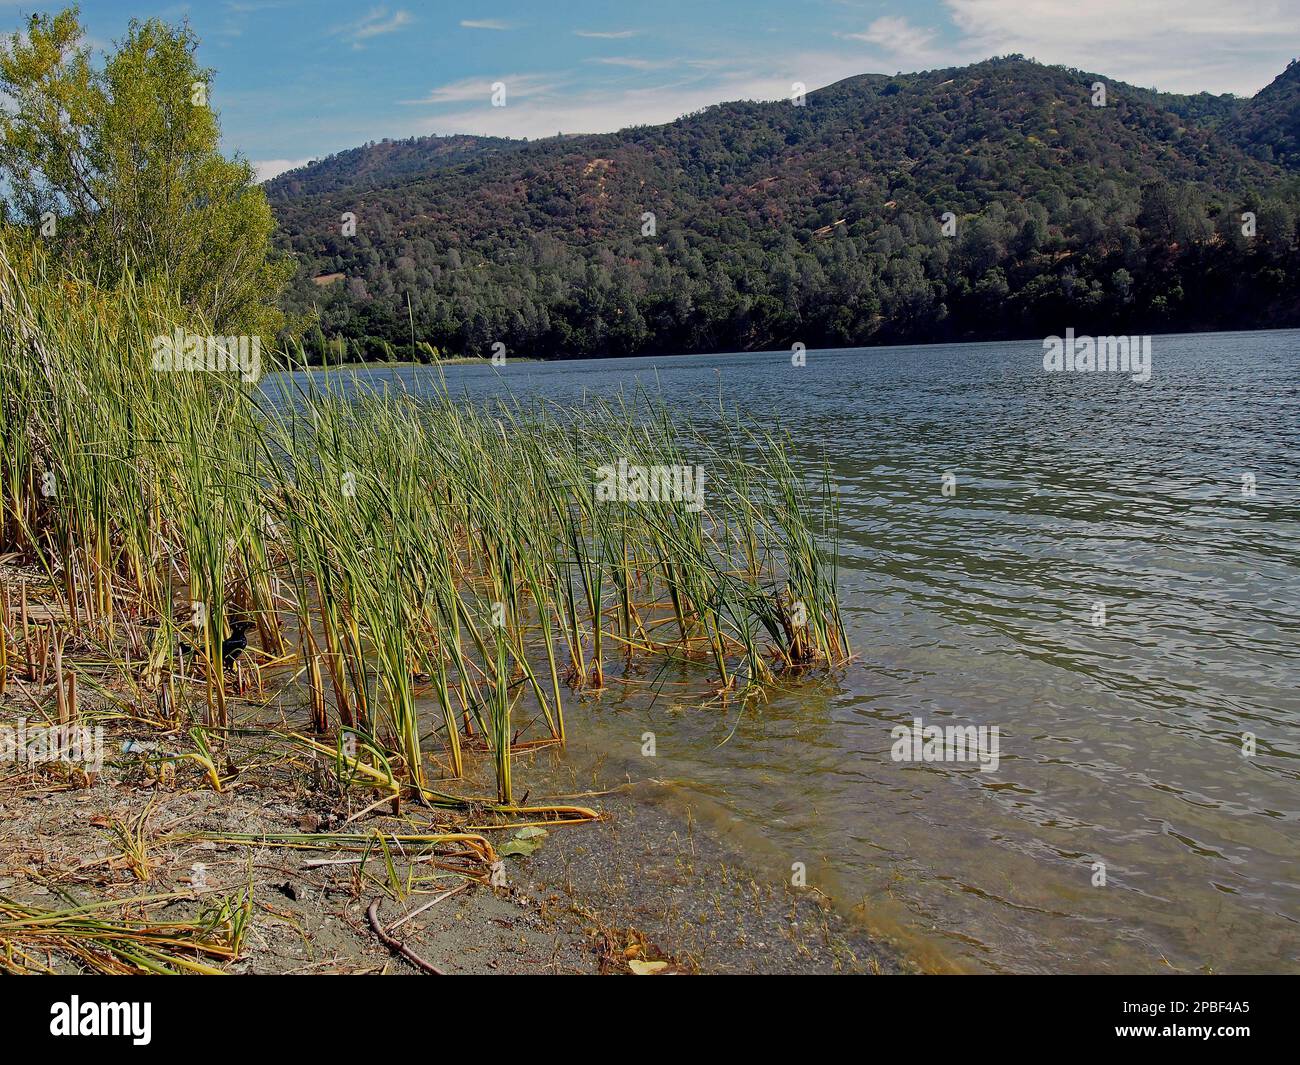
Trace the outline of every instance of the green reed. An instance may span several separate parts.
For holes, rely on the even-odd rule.
[[[512,804],[512,759],[521,748],[566,739],[564,699],[606,686],[622,661],[649,656],[687,661],[723,695],[746,694],[787,668],[841,662],[850,654],[835,594],[835,500],[825,475],[795,468],[790,442],[727,417],[696,429],[648,395],[576,408],[521,404],[506,397],[483,407],[456,402],[444,388],[416,398],[395,387],[369,388],[360,376],[281,375],[256,389],[230,375],[154,371],[150,343],[184,320],[165,288],[129,277],[111,292],[55,271],[38,250],[0,236],[0,545],[37,560],[63,599],[70,625],[93,626],[110,650],[123,642],[121,621],[157,626],[148,661],[149,683],[164,684],[181,664],[172,632],[186,629],[204,677],[206,723],[224,726],[231,718],[220,648],[232,615],[254,620],[263,657],[302,677],[316,733],[358,730],[385,765],[383,776],[427,797],[439,751],[425,749],[421,706],[435,703],[442,775],[460,776],[472,750],[490,751],[500,804]],[[706,475],[702,507],[673,499],[597,498],[597,470],[622,460],[639,467],[701,467]],[[213,332],[203,322],[183,322],[193,333]]]

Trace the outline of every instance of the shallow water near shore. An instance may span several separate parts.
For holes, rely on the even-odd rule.
[[[374,368],[359,373],[373,384],[395,378],[413,392],[441,386],[478,404],[506,396],[571,403],[646,389],[692,420],[716,419],[720,404],[790,434],[792,452],[812,470],[826,461],[841,503],[840,596],[856,660],[845,668],[792,683],[759,706],[701,705],[699,686],[670,671],[612,677],[605,692],[567,707],[572,744],[563,758],[621,777],[664,779],[716,827],[747,843],[758,872],[788,883],[795,862],[842,907],[905,933],[928,968],[1021,972],[1300,972],[1300,445],[1300,331],[1154,337],[1152,381],[1139,385],[1122,373],[1044,373],[1040,342],[810,351],[802,368],[786,352],[569,362]],[[992,773],[971,762],[894,761],[891,728],[923,724],[998,727],[1001,759]],[[544,791],[544,758],[520,779]],[[644,733],[654,732],[656,757],[641,755]],[[1243,756],[1244,733],[1255,736],[1255,754]]]

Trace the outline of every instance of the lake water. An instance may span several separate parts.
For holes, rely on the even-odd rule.
[[[1300,331],[1154,337],[1152,381],[1139,385],[1121,373],[1046,374],[1039,342],[811,351],[800,368],[784,353],[446,367],[449,390],[479,402],[505,393],[572,403],[645,387],[694,418],[723,402],[787,431],[811,464],[826,454],[842,502],[841,600],[857,661],[830,676],[784,690],[745,715],[670,693],[645,699],[646,682],[610,688],[570,710],[570,761],[600,765],[606,777],[661,778],[716,829],[745,844],[758,875],[788,882],[795,861],[841,906],[895,936],[929,968],[1017,972],[1300,971]],[[993,773],[966,762],[895,762],[891,729],[919,718],[924,724],[998,726],[1001,762]],[[399,377],[414,391],[439,381],[436,369],[367,369],[371,378]],[[658,737],[653,765],[638,753],[646,729]],[[1256,737],[1253,757],[1242,754],[1245,733]]]

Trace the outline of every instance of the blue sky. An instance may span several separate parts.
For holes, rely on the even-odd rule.
[[[226,147],[254,161],[262,176],[371,139],[462,132],[534,137],[617,129],[628,124],[661,122],[721,100],[785,97],[796,80],[813,89],[856,73],[909,71],[961,64],[1012,51],[1167,90],[1254,93],[1300,51],[1300,0],[688,0],[459,3],[448,0],[371,3],[364,0],[206,0],[189,4],[143,0],[83,0],[82,16],[94,43],[120,38],[131,16],[188,19],[202,41],[200,60],[217,71],[213,100],[221,112]],[[0,4],[0,20],[16,30],[30,11],[55,7],[28,2]],[[492,82],[506,85],[506,107],[491,106]]]

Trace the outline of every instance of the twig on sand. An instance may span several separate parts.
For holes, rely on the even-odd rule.
[[[433,899],[390,924],[388,929],[390,933],[416,916],[452,896],[466,890],[470,885],[466,884],[439,894]]]
[[[378,912],[381,900],[377,897],[371,903],[368,909],[367,916],[372,929],[382,943],[424,972],[435,975],[446,975],[446,973],[408,949],[403,943],[390,936],[383,928],[379,919]]]

